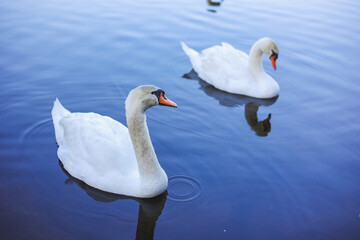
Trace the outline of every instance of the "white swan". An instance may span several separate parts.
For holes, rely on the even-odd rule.
[[[221,46],[214,46],[206,49],[199,53],[188,47],[185,43],[181,42],[182,48],[188,56],[195,71],[196,71],[200,78],[217,88],[224,91],[232,93],[245,95],[257,98],[271,98],[276,96],[279,94],[280,88],[277,82],[272,77],[265,73],[262,64],[262,54],[265,53],[270,59],[275,70],[279,51],[277,46],[274,41],[269,38],[263,38],[255,42],[250,51],[249,55],[232,47],[230,44],[223,42]]]
[[[162,193],[167,189],[168,179],[166,174],[158,162],[150,137],[146,121],[145,111],[152,106],[163,105],[178,107],[175,103],[165,97],[165,92],[155,86],[145,85],[133,89],[129,94],[125,102],[127,127],[109,117],[93,113],[71,113],[62,106],[58,99],[55,100],[52,115],[55,130],[56,140],[58,144],[58,156],[66,170],[74,177],[97,189],[113,193],[142,198],[148,198],[156,196]]]

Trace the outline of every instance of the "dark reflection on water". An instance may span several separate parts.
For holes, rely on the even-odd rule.
[[[256,135],[261,136],[267,136],[268,134],[271,130],[271,123],[270,121],[271,117],[271,113],[269,113],[267,118],[261,121],[258,120],[257,112],[259,107],[256,103],[252,102],[251,103],[247,103],[245,107],[245,117],[247,121],[247,122],[253,131],[255,131]]]
[[[100,202],[108,203],[120,200],[129,199],[133,200],[139,203],[138,220],[136,232],[136,240],[152,240],[154,237],[154,233],[156,225],[156,222],[160,216],[165,205],[168,195],[167,191],[160,195],[156,197],[148,199],[131,197],[122,195],[114,194],[107,192],[102,191],[98,189],[92,187],[88,185],[84,182],[78,179],[71,176],[66,170],[59,159],[59,164],[64,173],[69,177],[65,182],[65,184],[70,184],[75,183],[89,195],[93,199]]]
[[[258,116],[257,114],[260,106],[269,106],[274,104],[277,100],[278,96],[268,99],[261,99],[249,97],[247,96],[228,93],[217,89],[200,78],[193,68],[190,72],[183,75],[183,78],[195,80],[199,80],[198,81],[200,85],[200,89],[204,91],[208,96],[212,97],[218,101],[220,105],[228,107],[235,107],[241,105],[245,105],[245,117],[248,124],[255,133],[259,136],[267,136],[271,129],[271,123],[270,121],[271,117],[271,113],[269,113],[267,118],[261,121],[258,120]]]

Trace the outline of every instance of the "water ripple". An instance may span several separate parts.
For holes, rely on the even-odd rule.
[[[173,176],[169,178],[168,191],[168,199],[173,201],[182,202],[186,202],[191,201],[197,198],[201,195],[202,191],[202,186],[200,182],[193,178],[188,176],[178,175],[177,176]]]

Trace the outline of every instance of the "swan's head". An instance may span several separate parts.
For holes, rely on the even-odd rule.
[[[262,39],[261,40],[262,44],[262,48],[261,48],[264,53],[269,57],[272,63],[274,70],[276,70],[276,61],[278,57],[279,51],[278,47],[274,41],[272,39],[268,38],[264,38]]]
[[[127,112],[133,110],[144,111],[151,107],[159,105],[161,105],[173,107],[177,107],[177,104],[166,97],[164,91],[158,87],[151,85],[142,85],[130,91],[125,103]]]

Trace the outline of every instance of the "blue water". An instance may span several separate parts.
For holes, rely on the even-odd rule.
[[[87,0],[48,0],[0,0],[0,239],[281,239],[360,239],[360,126],[358,122],[360,105],[359,61],[360,51],[360,2],[344,0],[316,1],[217,1],[217,5],[205,0],[183,0],[171,1],[149,0],[129,1]],[[152,200],[130,199],[98,191],[69,176],[61,167],[56,154],[57,148],[50,113],[53,102],[57,96],[70,111],[97,112],[125,123],[124,102],[130,89],[142,84],[154,84],[165,90],[168,97],[178,104],[178,109],[158,107],[147,110],[148,124],[153,144],[159,160],[170,180],[168,193]],[[279,97],[265,101],[224,93],[198,79],[179,43],[182,40],[198,51],[225,41],[246,52],[258,38],[269,36],[279,45],[280,52],[276,71],[272,70],[270,60],[263,58],[264,69],[278,82],[281,88]]]

